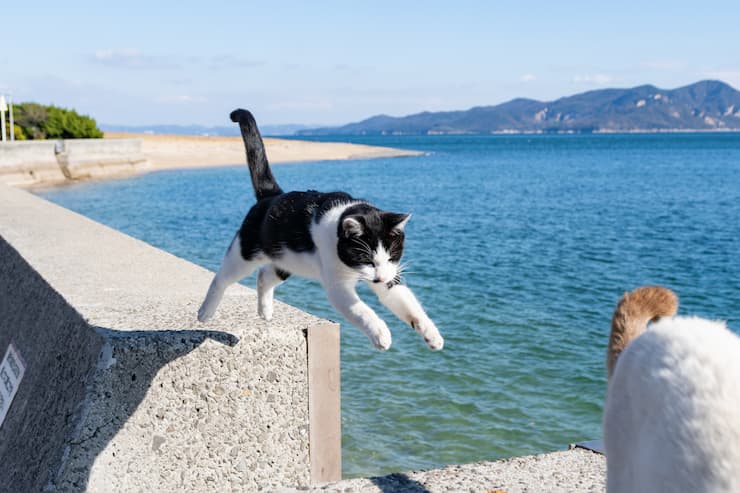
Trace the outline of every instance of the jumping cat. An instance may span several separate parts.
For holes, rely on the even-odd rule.
[[[624,294],[613,315],[607,362],[609,378],[604,417],[604,437],[607,461],[607,489],[608,493],[631,492],[703,492],[721,493],[740,492],[740,338],[728,330],[724,323],[695,317],[674,316],[678,306],[677,296],[667,288],[649,286]],[[647,321],[653,321],[648,330]]]
[[[366,282],[385,306],[422,336],[432,350],[442,350],[444,342],[438,330],[408,287],[401,283],[399,263],[403,252],[404,230],[410,215],[382,211],[363,200],[358,200],[343,192],[322,193],[317,191],[283,192],[271,172],[257,125],[251,112],[237,108],[229,117],[240,126],[257,203],[250,209],[231,244],[198,312],[198,320],[204,322],[212,317],[227,287],[259,269],[257,285],[259,315],[268,321],[272,318],[274,288],[293,274],[319,280],[331,304],[353,324],[360,328],[379,350],[388,350],[391,344],[391,334],[385,322],[358,297],[355,289],[358,281]]]

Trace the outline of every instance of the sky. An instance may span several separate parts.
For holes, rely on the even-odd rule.
[[[251,110],[262,124],[337,125],[381,114],[399,116],[426,111],[459,110],[502,103],[519,96],[547,101],[594,89],[652,84],[667,90],[705,79],[720,79],[740,90],[740,1],[630,1],[613,2],[585,1],[354,1],[157,1],[0,0],[0,94],[12,95],[15,102],[31,101],[74,109],[104,124],[129,125],[180,124],[229,125],[228,112],[240,106]]]

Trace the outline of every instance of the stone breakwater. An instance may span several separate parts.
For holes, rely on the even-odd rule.
[[[149,161],[142,152],[142,144],[140,139],[66,139],[53,141],[20,141],[0,143],[0,182],[12,185],[29,186],[41,184],[51,184],[84,179],[130,174],[149,167]]]

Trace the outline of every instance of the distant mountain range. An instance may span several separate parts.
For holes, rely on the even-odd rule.
[[[154,134],[187,135],[216,136],[237,136],[241,134],[238,125],[220,126],[184,125],[167,125],[163,124],[144,126],[145,125],[132,126],[109,124],[99,124],[101,131],[108,132],[149,133]],[[266,136],[280,136],[295,135],[297,131],[306,129],[311,127],[310,125],[290,124],[282,125],[261,125],[260,128],[261,133]]]
[[[672,90],[660,89],[649,84],[627,89],[607,89],[591,91],[547,102],[520,98],[494,106],[475,107],[466,111],[425,112],[402,117],[379,115],[359,122],[341,126],[298,130],[296,135],[369,135],[402,134],[532,133],[574,132],[579,133],[603,132],[672,131],[697,131],[740,130],[740,92],[722,81],[706,80]]]

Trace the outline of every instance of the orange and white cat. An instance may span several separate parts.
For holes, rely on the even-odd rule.
[[[740,338],[728,330],[724,323],[695,317],[674,316],[678,306],[677,295],[665,288],[652,286],[639,288],[622,296],[613,315],[607,362],[609,377],[604,419],[604,437],[607,460],[607,492],[702,492],[723,493],[740,492]]]

